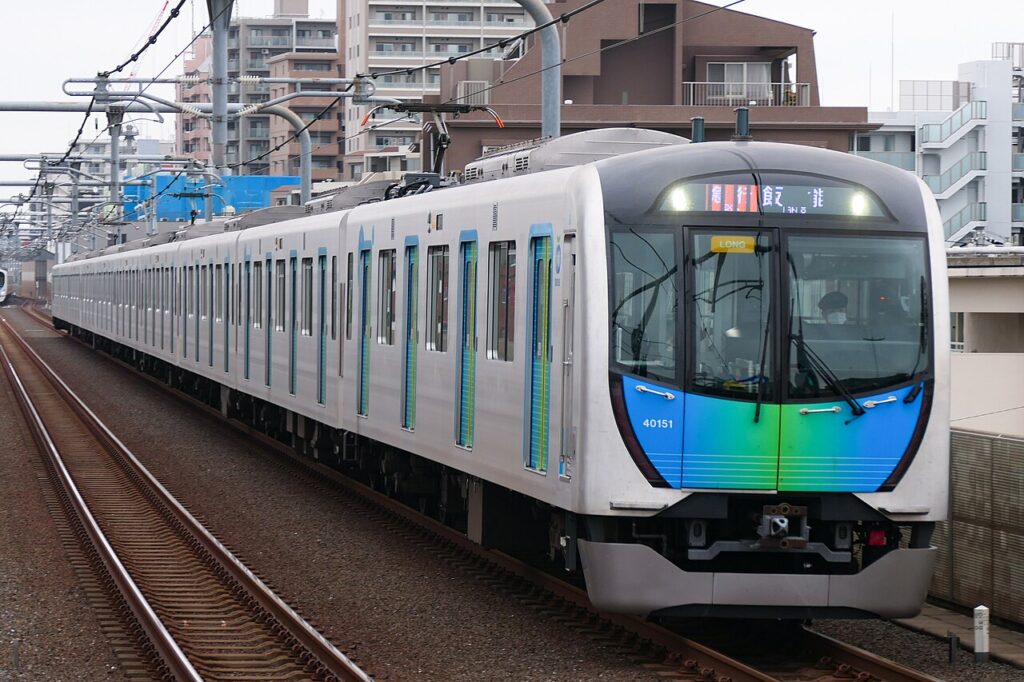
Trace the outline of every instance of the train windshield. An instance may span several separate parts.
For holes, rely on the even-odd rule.
[[[788,316],[789,397],[796,399],[834,397],[872,391],[910,380],[929,368],[928,299],[925,240],[921,238],[807,235],[787,237],[785,269],[789,280]]]
[[[677,231],[654,227],[632,227],[612,230],[610,241],[612,273],[611,327],[612,361],[627,373],[658,380],[671,382],[676,380],[678,292]]]
[[[688,299],[693,309],[694,341],[693,356],[695,389],[702,393],[752,399],[770,392],[772,384],[770,322],[773,295],[771,281],[773,250],[771,232],[764,231],[736,232],[694,232],[691,247],[693,290]]]
[[[0,271],[0,287],[4,286],[6,282],[6,274],[2,271]]]

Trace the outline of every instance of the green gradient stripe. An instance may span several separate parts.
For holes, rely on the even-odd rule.
[[[406,315],[404,390],[403,421],[402,425],[404,429],[415,430],[416,406],[417,348],[418,307],[418,246],[411,246],[406,249],[407,267],[407,282]]]
[[[548,458],[548,443],[550,392],[550,291],[551,237],[538,237],[533,240],[533,276],[531,372],[530,431],[528,467],[540,471],[546,471]]]
[[[685,420],[682,465],[682,488],[696,488],[771,490],[776,488],[778,473],[778,454],[780,434],[780,406],[776,404],[761,404],[758,422],[754,422],[756,403],[692,394],[685,396]]]
[[[462,246],[462,268],[463,272],[462,283],[462,316],[459,402],[460,406],[458,437],[458,444],[468,448],[473,447],[474,435],[475,385],[475,348],[476,326],[477,252],[477,242],[464,242]]]
[[[368,416],[369,393],[370,337],[371,330],[369,317],[370,295],[369,291],[371,268],[370,262],[371,250],[362,250],[360,254],[361,290],[360,307],[361,336],[360,341],[360,371],[358,403],[358,414],[362,416]]]

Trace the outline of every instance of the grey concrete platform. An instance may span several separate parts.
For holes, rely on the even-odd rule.
[[[899,624],[910,629],[945,638],[951,633],[956,634],[960,639],[961,645],[969,650],[974,651],[974,635],[973,620],[971,616],[952,611],[926,603],[920,614],[914,618],[894,620]],[[1018,667],[1024,668],[1024,633],[995,625],[990,625],[990,658]]]

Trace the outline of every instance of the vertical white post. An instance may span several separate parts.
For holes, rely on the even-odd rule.
[[[984,662],[989,660],[989,608],[982,605],[974,608],[974,614],[975,662]]]

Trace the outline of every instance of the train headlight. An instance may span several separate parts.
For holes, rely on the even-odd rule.
[[[859,216],[866,215],[869,211],[870,207],[870,203],[866,195],[862,192],[855,192],[850,199],[850,211],[852,215]]]
[[[692,207],[691,203],[686,191],[683,187],[674,187],[669,193],[667,199],[667,205],[670,210],[680,212],[690,211]]]

